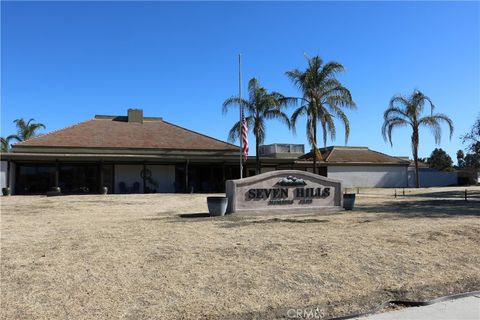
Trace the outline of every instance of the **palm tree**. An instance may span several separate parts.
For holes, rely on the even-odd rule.
[[[19,119],[13,120],[17,127],[17,134],[8,136],[7,140],[15,139],[19,142],[27,140],[37,136],[37,131],[41,128],[46,129],[45,125],[41,123],[34,123],[35,119],[31,119],[27,122],[22,118]]]
[[[1,152],[9,152],[9,147],[10,149],[9,143],[9,139],[10,141],[9,137],[6,138],[0,137],[1,143]]]
[[[286,74],[298,88],[302,93],[302,98],[297,98],[300,102],[301,106],[295,110],[291,117],[291,124],[294,131],[299,116],[303,115],[307,115],[307,122],[306,126],[307,138],[312,148],[314,173],[317,173],[317,158],[322,161],[322,157],[318,149],[317,138],[317,123],[320,122],[322,129],[324,146],[326,146],[327,138],[328,134],[333,141],[336,136],[336,128],[334,118],[338,117],[344,125],[345,131],[345,143],[347,143],[350,130],[348,119],[342,108],[355,109],[356,107],[349,90],[342,85],[336,78],[336,74],[344,71],[344,67],[340,64],[336,62],[328,62],[325,65],[319,55],[312,58],[307,57],[308,65],[307,69],[303,71],[296,69],[286,72]]]
[[[253,128],[253,132],[256,139],[256,173],[260,174],[260,164],[259,145],[264,142],[266,135],[266,131],[265,120],[278,119],[284,123],[290,128],[290,122],[288,116],[281,110],[289,105],[295,103],[295,99],[286,97],[277,92],[273,92],[269,93],[265,88],[260,85],[256,78],[252,78],[248,84],[248,100],[242,99],[238,97],[231,97],[224,101],[223,106],[223,113],[225,114],[231,106],[239,105],[243,107],[246,114],[245,119],[249,128]],[[233,142],[240,138],[241,130],[241,122],[237,121],[229,132],[228,140]]]
[[[435,107],[430,98],[424,95],[421,91],[416,90],[408,97],[401,95],[395,95],[390,101],[389,106],[384,113],[384,122],[382,128],[382,134],[385,141],[389,140],[390,143],[393,147],[392,138],[392,132],[395,127],[406,127],[410,126],[412,130],[412,151],[415,165],[416,183],[416,188],[419,188],[420,184],[419,180],[418,163],[419,128],[423,126],[431,129],[435,139],[435,143],[439,144],[441,140],[441,129],[440,122],[444,121],[448,124],[450,132],[450,140],[454,130],[452,120],[444,114],[438,113],[433,113]],[[421,114],[427,101],[430,106],[430,114],[421,118]]]

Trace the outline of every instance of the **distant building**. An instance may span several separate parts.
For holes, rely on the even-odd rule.
[[[347,147],[333,146],[320,149],[323,161],[320,161],[319,167],[322,174],[334,179],[342,180],[344,187],[404,187],[408,185],[408,168],[410,161],[385,154],[377,151],[371,150],[367,147]],[[312,153],[309,152],[298,159],[312,162]]]
[[[266,145],[262,145],[259,147],[260,151],[260,157],[285,158],[297,158],[301,156],[305,153],[303,144],[282,144],[276,143],[274,144]]]

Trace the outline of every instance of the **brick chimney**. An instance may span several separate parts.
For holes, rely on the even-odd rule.
[[[131,123],[143,123],[143,109],[128,109],[128,122]]]

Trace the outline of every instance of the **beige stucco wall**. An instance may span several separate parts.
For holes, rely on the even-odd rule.
[[[370,166],[352,165],[350,166],[328,166],[328,171],[327,176],[330,178],[342,181],[343,187],[347,188],[352,187],[407,187],[407,166],[396,166],[374,165]]]

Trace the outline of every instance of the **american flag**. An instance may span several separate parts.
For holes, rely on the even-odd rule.
[[[248,156],[249,147],[248,142],[248,129],[247,122],[244,116],[242,111],[242,144],[243,142],[242,151],[244,163],[247,160]]]

